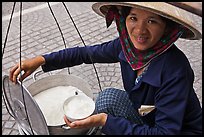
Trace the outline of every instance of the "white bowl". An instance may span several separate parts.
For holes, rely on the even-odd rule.
[[[86,118],[91,115],[92,115],[95,109],[95,102],[89,97],[85,95],[75,95],[71,97],[70,97],[67,99],[65,101],[63,105],[63,109],[64,113],[69,121],[74,122],[72,121],[80,120]]]

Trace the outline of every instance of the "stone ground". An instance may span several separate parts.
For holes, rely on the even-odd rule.
[[[21,52],[22,60],[25,59],[35,57],[35,56],[60,50],[65,48],[59,30],[47,5],[45,2],[23,2],[22,31],[22,47]],[[79,30],[86,45],[92,45],[110,40],[118,36],[114,23],[110,28],[106,29],[105,20],[92,11],[91,6],[94,2],[65,2]],[[15,12],[10,29],[2,61],[2,77],[9,74],[9,69],[14,65],[19,62],[20,57],[19,50],[20,52],[19,37],[19,2],[16,2]],[[181,50],[186,54],[195,73],[195,78],[194,87],[201,104],[202,106],[202,39],[193,41],[180,39],[176,43]],[[84,46],[80,39],[78,34],[71,21],[62,4],[56,2],[51,6],[63,32],[66,41],[67,47]],[[118,63],[113,64],[95,64],[99,76],[102,89],[109,87],[113,87],[123,89],[122,81],[120,71],[120,67]],[[71,73],[84,79],[91,87],[95,98],[100,90],[94,69],[92,65],[83,64],[82,65],[69,68]],[[19,135],[18,125],[14,119],[9,114],[2,99],[2,135]],[[13,2],[2,2],[2,52],[3,49],[11,11],[12,11]],[[27,87],[34,82],[32,76],[30,76],[24,80],[24,85]],[[202,20],[199,16],[194,16],[194,19],[201,31],[202,29]],[[52,74],[67,74],[67,69],[61,69],[63,70],[53,71]],[[42,74],[37,78],[42,78],[48,74]]]

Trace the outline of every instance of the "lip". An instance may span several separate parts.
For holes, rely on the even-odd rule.
[[[137,38],[136,36],[136,41],[141,44],[145,44],[143,43],[147,42],[148,38],[143,36],[138,36]]]

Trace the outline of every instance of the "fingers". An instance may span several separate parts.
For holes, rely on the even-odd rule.
[[[69,121],[66,117],[67,116],[64,116],[64,120],[67,125],[71,128],[86,128],[93,127],[95,125],[94,121],[92,117],[84,118],[86,119],[79,120],[72,122]]]
[[[94,123],[92,123],[93,122],[94,122],[92,119],[92,122],[91,122],[91,118],[92,117],[90,117],[80,120],[75,121],[70,124],[73,124],[78,127],[91,127]]]
[[[65,122],[69,127],[74,128],[75,126],[76,125],[72,124],[71,123],[66,117],[65,115],[64,117],[63,117]]]
[[[25,79],[29,74],[28,72],[23,73],[25,74],[22,73],[23,71],[22,69],[22,72],[19,66],[19,64],[18,64],[16,65],[12,68],[11,69],[9,75],[9,79],[16,84],[17,82],[17,78],[19,75],[21,71],[21,73],[22,75],[19,80],[21,81]]]
[[[11,69],[9,74],[9,78],[12,82],[16,83],[17,77],[19,75],[20,71],[19,64],[16,65]]]
[[[84,122],[81,120],[72,122],[67,119],[65,115],[64,118],[64,120],[67,125],[71,128],[83,128],[87,127],[86,124],[86,122]]]
[[[21,69],[20,67],[20,63],[19,63],[12,68],[10,69],[9,78],[12,82],[16,83],[17,81],[17,79],[18,75],[22,72],[20,71],[24,71],[25,72],[19,80],[21,81],[31,74],[34,71],[41,65],[45,63],[45,59],[41,56],[38,56],[38,57],[30,59],[25,60],[21,62]]]
[[[107,118],[107,114],[103,113],[99,113],[99,114],[92,115],[84,119],[75,121],[70,124],[72,126],[76,128],[87,128],[97,126],[101,126],[105,125]]]

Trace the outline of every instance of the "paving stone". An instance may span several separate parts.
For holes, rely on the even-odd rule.
[[[10,134],[12,130],[12,129],[3,128],[2,131],[2,135],[10,135]]]
[[[42,54],[48,53],[59,50],[64,49],[64,44],[58,28],[48,8],[45,8],[23,15],[22,45],[22,59],[29,58]],[[91,8],[92,2],[81,3],[69,2],[65,4],[70,8],[70,12],[86,44],[89,45],[100,43],[116,38],[118,35],[114,22],[108,29],[106,28],[105,19],[93,12]],[[180,39],[176,43],[181,50],[187,55],[195,74],[195,79],[194,86],[202,107],[202,40],[197,40],[193,41]],[[4,57],[2,61],[2,76],[9,73],[9,68],[18,62],[19,62],[19,18],[17,17],[13,19],[13,20],[5,50]],[[95,64],[102,89],[110,87],[115,87],[123,90],[123,87],[120,66],[119,62],[112,64]],[[68,47],[84,46],[79,37],[78,34],[71,21],[61,4],[57,4],[52,7],[58,20],[66,41]],[[82,65],[70,68],[71,72],[87,81],[90,85],[95,99],[100,91],[96,75],[92,65],[82,64]],[[2,101],[2,135],[19,135],[17,123],[15,121],[8,113]],[[2,2],[2,16],[10,14],[13,2]],[[23,2],[23,9],[28,9],[46,2]],[[6,21],[2,21],[2,42],[4,42],[6,32],[8,25],[8,20]],[[195,16],[194,18],[198,26],[202,31],[202,19]],[[33,79],[30,75],[24,82],[26,87],[33,83]],[[54,74],[67,74],[67,69],[63,69],[61,70],[51,72]],[[19,1],[16,8],[19,11]],[[45,76],[41,74],[41,78]]]

